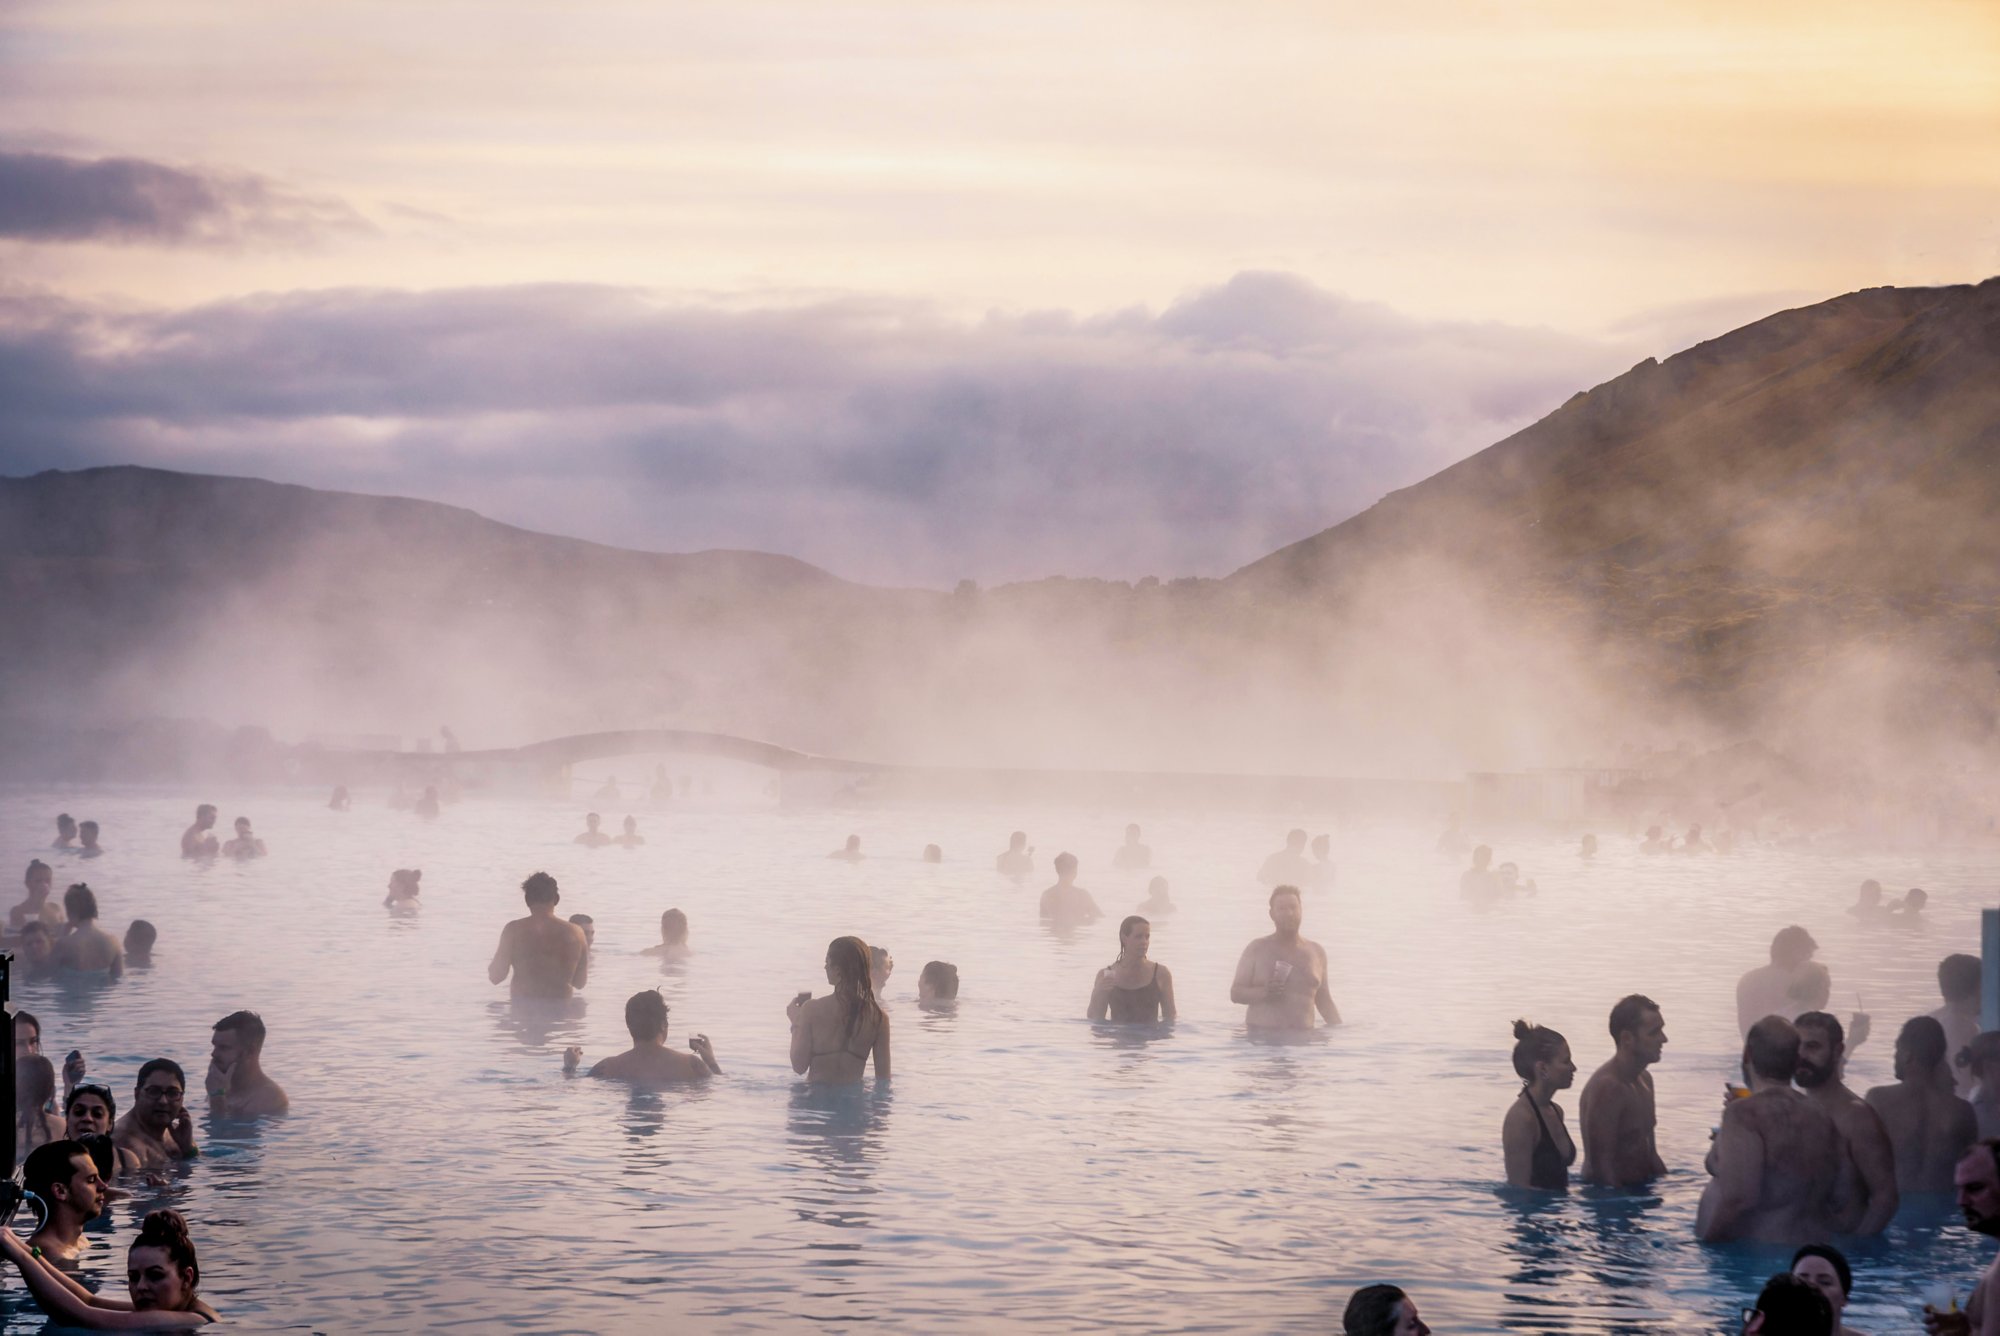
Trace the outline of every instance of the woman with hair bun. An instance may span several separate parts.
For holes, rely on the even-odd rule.
[[[1521,1094],[1510,1107],[1503,1122],[1503,1150],[1508,1182],[1511,1186],[1560,1191],[1568,1187],[1568,1169],[1576,1157],[1576,1146],[1565,1123],[1563,1111],[1553,1100],[1554,1093],[1572,1086],[1576,1070],[1566,1039],[1553,1029],[1516,1020],[1512,1063],[1523,1084]]]
[[[39,1304],[57,1324],[94,1330],[156,1331],[194,1328],[219,1320],[219,1313],[196,1295],[200,1271],[185,1220],[176,1210],[158,1210],[147,1214],[128,1254],[128,1299],[94,1294],[31,1249],[12,1229],[0,1227],[0,1253],[16,1265]]]

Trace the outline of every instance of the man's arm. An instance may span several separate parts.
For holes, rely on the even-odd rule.
[[[1584,1171],[1588,1181],[1611,1186],[1622,1186],[1618,1179],[1620,1130],[1630,1093],[1615,1082],[1608,1081],[1599,1086],[1594,1079],[1586,1085],[1580,1118],[1584,1144]]]
[[[1317,948],[1316,953],[1318,960],[1320,980],[1315,999],[1315,1003],[1320,1014],[1328,1026],[1339,1026],[1342,1022],[1340,1015],[1331,997],[1326,956],[1323,948]]]
[[[689,1042],[691,1050],[701,1064],[701,1069],[696,1076],[721,1075],[722,1071],[716,1059],[712,1045],[707,1036],[698,1034],[691,1037]]]
[[[1087,891],[1082,891],[1086,920],[1094,921],[1102,918],[1102,911]]]
[[[513,955],[513,940],[515,929],[515,924],[511,922],[503,928],[494,957],[489,965],[489,981],[496,985],[505,981],[512,967]]]
[[[580,927],[572,924],[570,928],[578,952],[576,964],[570,982],[572,988],[580,990],[586,986],[590,953],[587,939]]]
[[[1850,1153],[1866,1192],[1867,1204],[1865,1212],[1852,1231],[1857,1235],[1867,1237],[1879,1234],[1895,1214],[1900,1204],[1892,1144],[1875,1109],[1864,1106],[1866,1117],[1855,1116],[1850,1121],[1856,1133],[1849,1141]]]
[[[1703,1242],[1725,1242],[1735,1237],[1745,1216],[1755,1210],[1764,1167],[1763,1138],[1747,1126],[1747,1117],[1734,1107],[1726,1111],[1716,1138],[1715,1172],[1699,1203],[1696,1224],[1697,1239]]]
[[[1245,1005],[1256,1005],[1269,1001],[1270,989],[1266,986],[1253,983],[1252,979],[1255,971],[1256,957],[1255,943],[1245,948],[1241,957],[1233,980],[1230,994],[1232,1002]]]

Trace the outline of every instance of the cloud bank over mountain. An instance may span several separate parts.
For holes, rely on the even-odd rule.
[[[0,296],[0,473],[130,462],[436,498],[539,528],[656,550],[755,548],[796,555],[857,579],[937,585],[1052,575],[1220,574],[1323,527],[1503,436],[1652,350],[1503,325],[1425,321],[1339,296],[1282,273],[1245,273],[1165,307],[1086,316],[1055,310],[955,321],[920,303],[846,297],[752,309],[673,302],[643,291],[592,285],[521,285],[426,291],[352,289],[260,295],[180,309],[113,308],[32,291]]]

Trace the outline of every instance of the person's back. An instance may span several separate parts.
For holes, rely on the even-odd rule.
[[[1294,829],[1288,833],[1286,846],[1268,856],[1259,868],[1258,879],[1261,884],[1272,887],[1281,884],[1303,885],[1312,879],[1313,867],[1305,855],[1307,832],[1301,829]]]
[[[119,941],[95,926],[98,910],[94,894],[87,884],[80,883],[70,887],[64,897],[64,907],[73,929],[54,946],[53,963],[59,968],[82,974],[94,974],[117,978],[122,974],[123,952]]]
[[[869,947],[859,937],[845,936],[830,943],[825,964],[828,980],[836,989],[831,995],[815,998],[803,992],[786,1008],[792,1027],[791,1058],[793,1069],[815,1084],[859,1084],[872,1056],[878,1081],[890,1076],[889,1017],[873,996]]]
[[[1832,1117],[1805,1095],[1792,1089],[1773,1089],[1731,1102],[1724,1115],[1725,1124],[1733,1117],[1763,1142],[1763,1154],[1757,1206],[1736,1237],[1790,1244],[1812,1241],[1825,1236],[1832,1225],[1834,1194],[1847,1151]]]
[[[1073,855],[1066,852],[1058,855],[1054,861],[1058,881],[1042,893],[1039,905],[1040,917],[1064,924],[1077,924],[1101,918],[1101,911],[1088,891],[1074,883],[1079,861]]]
[[[1865,1100],[1878,1113],[1894,1148],[1898,1186],[1902,1193],[1937,1193],[1951,1191],[1954,1165],[1977,1137],[1977,1117],[1969,1103],[1953,1094],[1940,1069],[1945,1042],[1941,1025],[1925,1015],[1908,1021],[1898,1038],[1895,1053],[1896,1084],[1871,1088]]]
[[[1972,1095],[1972,1075],[1969,1067],[1958,1066],[1957,1059],[1981,1031],[1980,1018],[1982,987],[1982,965],[1979,957],[1965,954],[1952,954],[1939,963],[1937,974],[1940,995],[1944,1005],[1928,1014],[1942,1026],[1946,1043],[1946,1065],[1952,1076],[1955,1093],[1967,1099]]]
[[[511,996],[554,999],[568,998],[585,983],[588,963],[587,940],[581,927],[556,918],[554,911],[560,897],[555,879],[539,871],[523,882],[523,893],[531,914],[506,924],[488,974],[496,985],[512,973]]]
[[[643,1084],[664,1084],[706,1079],[712,1074],[721,1074],[706,1036],[696,1035],[690,1041],[692,1052],[680,1052],[667,1047],[668,1007],[657,990],[646,990],[630,998],[626,1005],[626,1022],[633,1041],[630,1049],[597,1062],[587,1074],[592,1078],[625,1080]]]

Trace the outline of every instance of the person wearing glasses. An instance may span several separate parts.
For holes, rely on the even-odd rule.
[[[135,1156],[140,1169],[159,1169],[173,1162],[194,1158],[199,1152],[184,1101],[186,1086],[184,1069],[168,1058],[154,1058],[140,1067],[136,1084],[134,1108],[117,1121],[113,1134],[115,1144]]]
[[[1834,1336],[1836,1328],[1833,1308],[1823,1293],[1811,1282],[1789,1272],[1772,1275],[1754,1305],[1741,1309],[1742,1336]]]
[[[77,1142],[88,1136],[99,1135],[111,1137],[117,1118],[114,1093],[108,1085],[93,1081],[78,1081],[70,1090],[65,1102],[63,1137]],[[119,1174],[140,1168],[138,1158],[129,1149],[113,1144],[113,1161],[101,1172]]]

